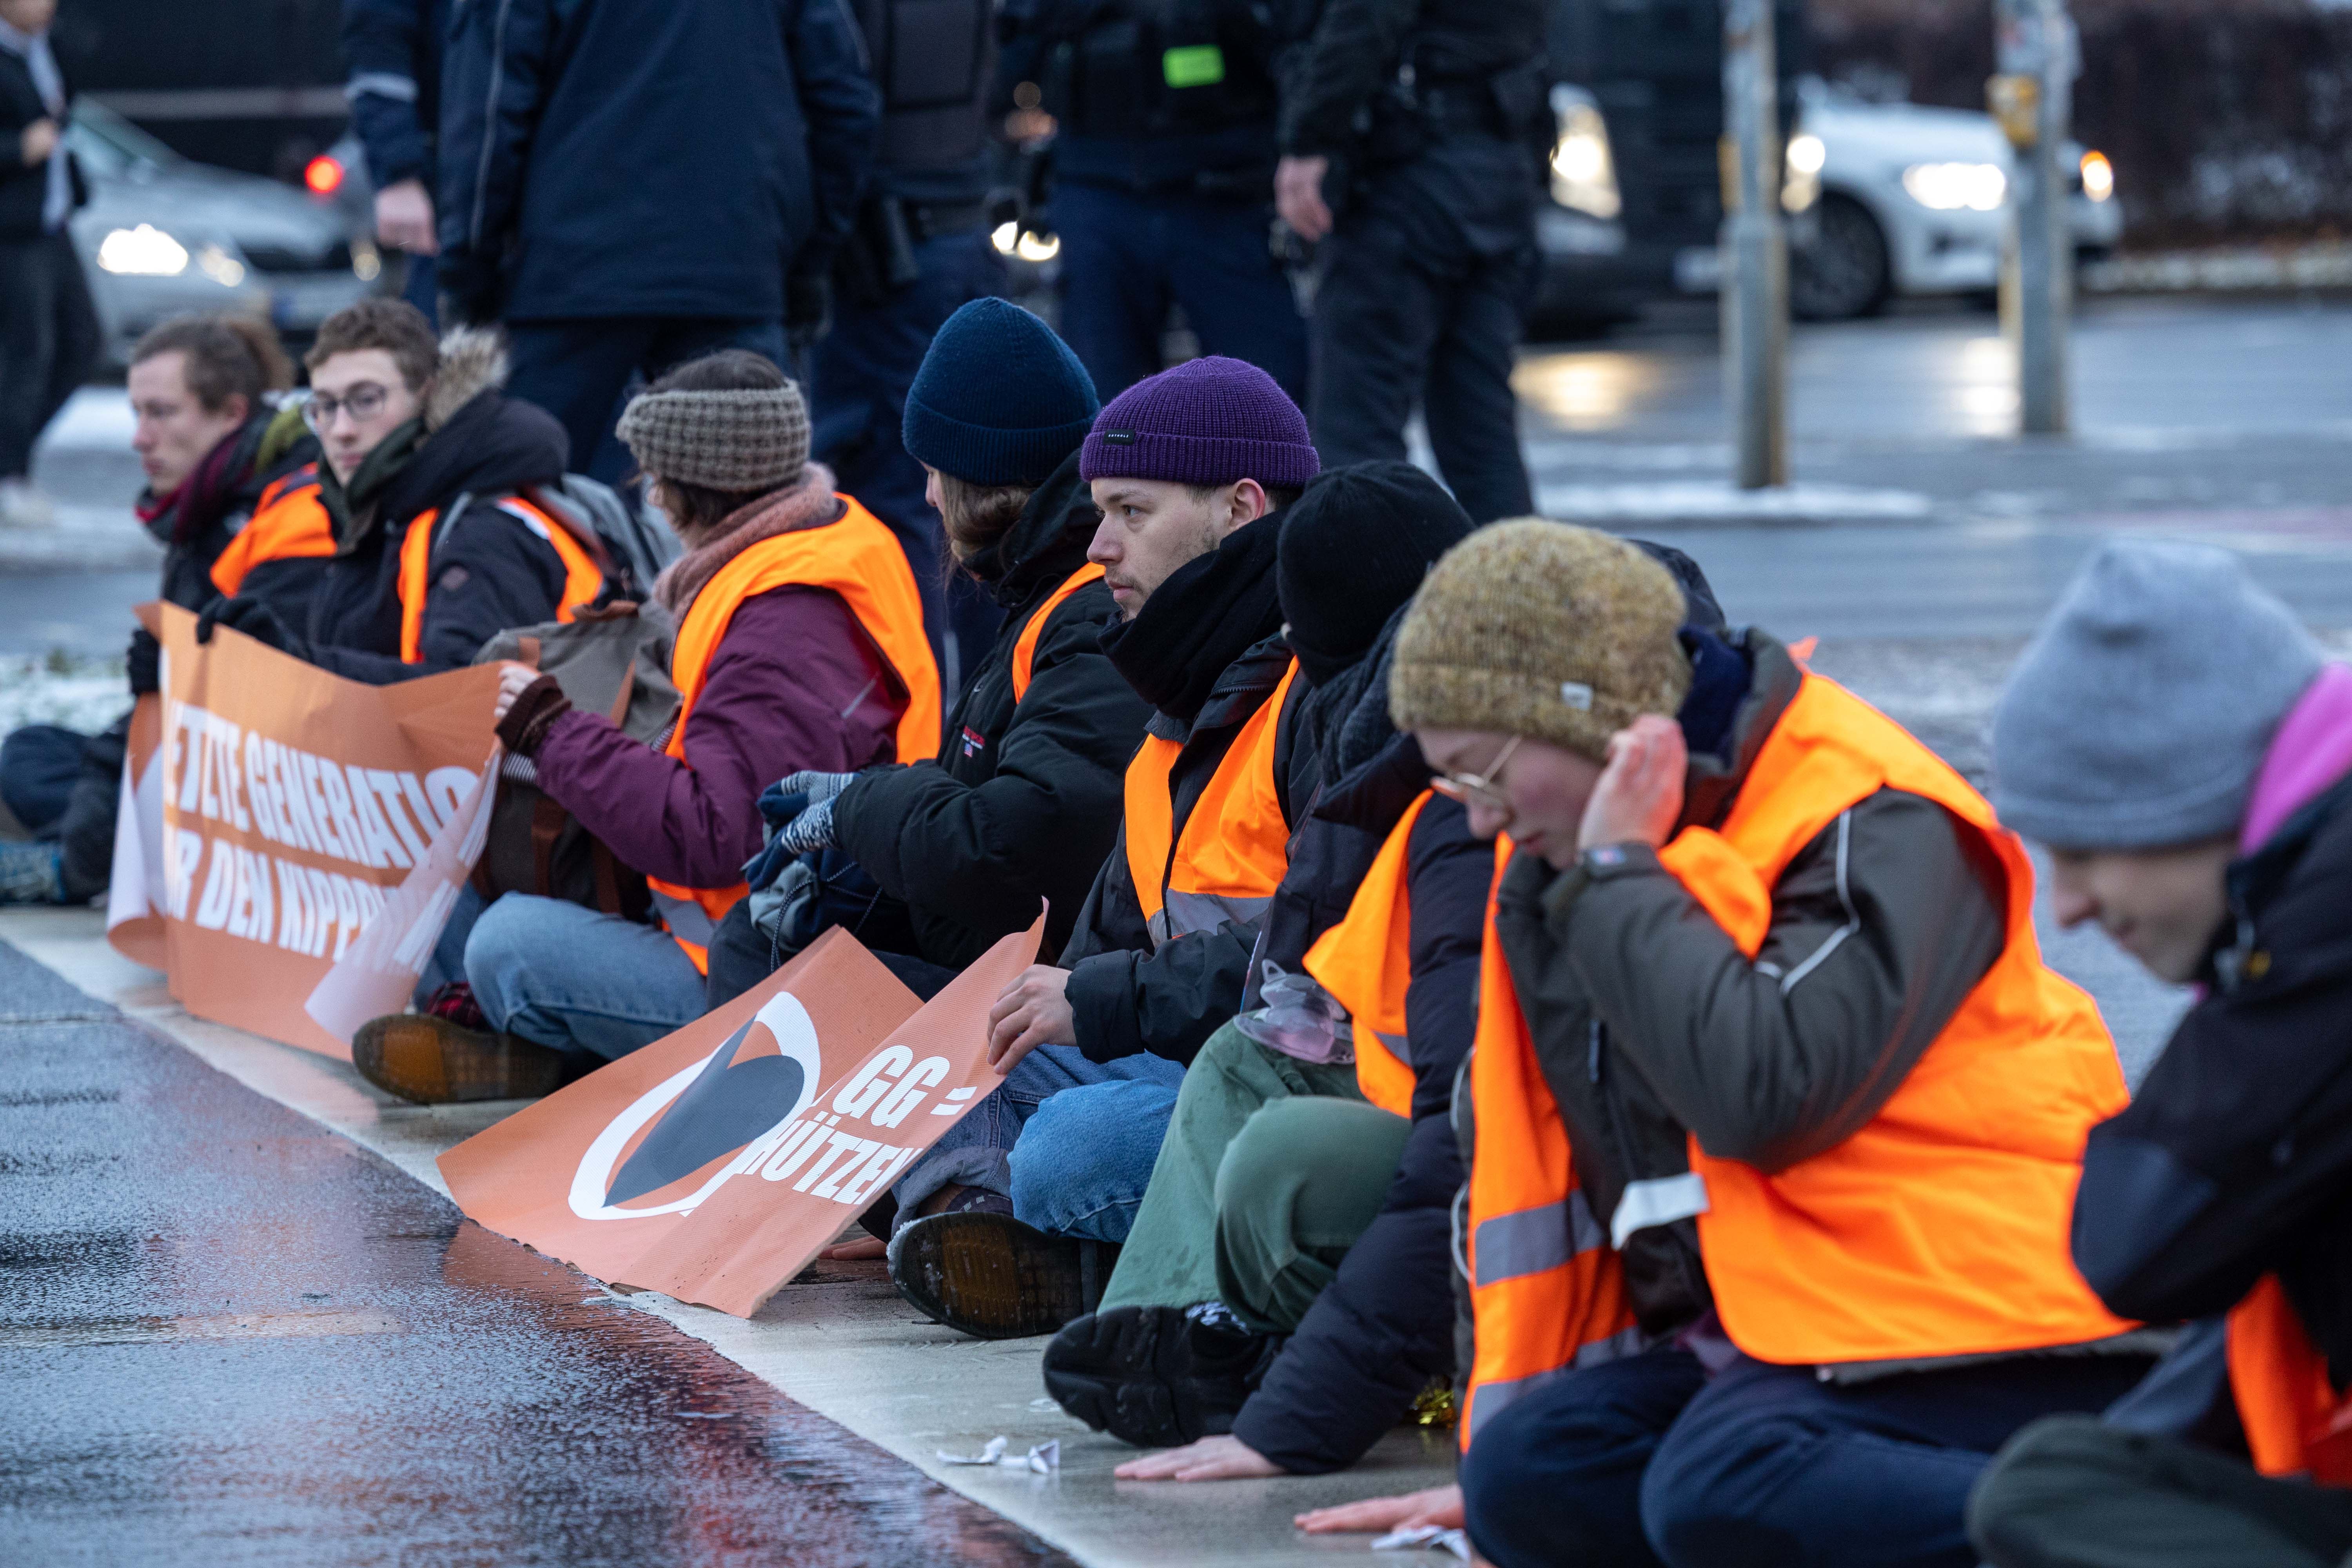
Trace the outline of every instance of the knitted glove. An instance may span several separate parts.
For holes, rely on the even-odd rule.
[[[858,776],[855,772],[833,773],[803,771],[789,774],[773,788],[785,795],[797,793],[805,795],[810,806],[829,802],[843,792]]]
[[[572,706],[553,675],[541,674],[520,692],[496,728],[499,737],[511,754],[532,757],[551,724]]]
[[[808,806],[777,834],[772,843],[788,855],[795,857],[835,846],[835,838],[833,817],[835,799],[829,796]]]

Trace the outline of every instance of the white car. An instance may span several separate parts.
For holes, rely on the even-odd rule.
[[[1790,301],[1794,315],[1811,320],[1843,319],[1873,312],[1893,296],[1979,293],[1997,288],[2012,152],[1994,120],[1986,112],[1864,101],[1809,84],[1790,144],[1784,204],[1791,213]],[[2063,158],[2071,176],[2070,215],[2077,255],[2101,255],[2115,245],[2122,230],[2113,166],[2102,153],[2069,144]]]

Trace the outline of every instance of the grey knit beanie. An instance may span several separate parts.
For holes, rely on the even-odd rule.
[[[645,472],[660,478],[735,493],[766,492],[796,481],[807,460],[811,437],[807,409],[798,386],[789,381],[775,388],[649,392],[629,402],[617,426],[617,434]]]
[[[2156,848],[2220,837],[2238,830],[2271,739],[2294,703],[2322,671],[2326,654],[2286,606],[2251,582],[2235,556],[2209,545],[2116,540],[2102,546],[2083,567],[2010,678],[1992,722],[1993,804],[2005,825],[2024,836],[2066,849]]]

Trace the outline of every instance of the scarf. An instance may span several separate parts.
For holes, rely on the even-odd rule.
[[[1276,512],[1242,526],[1213,551],[1178,569],[1150,595],[1136,618],[1108,626],[1100,637],[1103,649],[1135,690],[1158,710],[1190,726],[1223,670],[1253,646],[1281,630],[1283,620],[1276,592],[1276,565],[1282,515]]]
[[[383,491],[414,455],[427,433],[421,416],[400,425],[369,452],[348,482],[340,479],[323,454],[319,464],[320,500],[330,517],[339,556],[350,556],[373,530]]]
[[[135,506],[137,515],[159,542],[182,548],[189,548],[217,524],[239,500],[239,490],[251,468],[247,455],[256,428],[249,424],[222,437],[175,489],[162,499],[145,494]]]
[[[834,489],[835,479],[832,470],[821,463],[808,462],[794,483],[757,499],[722,519],[711,534],[663,569],[652,588],[655,600],[676,614],[681,624],[695,597],[721,569],[744,550],[763,540],[834,522],[845,513]]]

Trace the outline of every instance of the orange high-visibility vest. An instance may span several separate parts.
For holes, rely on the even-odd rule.
[[[2265,1276],[2227,1316],[2227,1361],[2233,1394],[2256,1469],[2269,1476],[2306,1476],[2322,1486],[2352,1487],[2352,1401],[2336,1393],[2329,1379],[2326,1358],[2312,1345],[2303,1323],[2275,1275]]]
[[[555,618],[561,623],[571,624],[577,609],[590,605],[603,590],[604,574],[594,554],[560,521],[520,497],[509,496],[495,502],[495,509],[524,526],[553,548],[565,567],[566,580]],[[402,544],[398,585],[402,606],[401,659],[411,664],[423,662],[422,643],[425,608],[430,586],[428,579],[438,509],[425,511],[412,521]]]
[[[1089,562],[1068,577],[1030,618],[1013,647],[1010,679],[1016,705],[1024,698],[1032,679],[1035,654],[1045,623],[1052,614],[1078,591],[1104,576],[1104,567]]]
[[[332,556],[336,548],[330,517],[320,500],[315,463],[275,481],[263,491],[252,515],[213,563],[209,575],[219,594],[235,596],[251,570],[269,561]]]
[[[1771,889],[1790,859],[1849,808],[1886,786],[1932,799],[1979,833],[2007,871],[2007,938],[2001,953],[1871,1122],[1839,1145],[1771,1176],[1690,1143],[1690,1167],[1705,1188],[1696,1230],[1717,1309],[1728,1337],[1746,1353],[1768,1363],[1802,1364],[2000,1352],[2091,1342],[2134,1327],[2104,1309],[2073,1266],[2067,1237],[2088,1129],[2123,1109],[2127,1096],[2111,1041],[2090,998],[2043,964],[2032,922],[2032,870],[2021,845],[1967,784],[1901,728],[1832,682],[1810,674],[1766,742],[1720,830],[1687,827],[1661,854],[1661,860],[1750,959],[1760,949],[1771,919]],[[1479,1317],[1480,1363],[1495,1335],[1516,1370],[1544,1353],[1519,1348],[1546,1331],[1500,1310]],[[1508,1107],[1479,1090],[1477,1163],[1529,1157],[1487,1137],[1488,1120]],[[1556,1118],[1541,1135],[1544,1161],[1566,1163],[1567,1139]],[[1525,1077],[1542,1081],[1522,1024],[1512,1053]],[[1471,1226],[1509,1210],[1483,1205],[1474,1172]],[[1479,1067],[1486,1068],[1486,1020],[1482,1005]]]
[[[1408,866],[1410,836],[1432,793],[1424,791],[1412,803],[1388,837],[1359,887],[1342,921],[1318,938],[1303,960],[1304,968],[1350,1016],[1359,1089],[1368,1101],[1396,1115],[1410,1118],[1417,1075],[1409,1064],[1406,1003],[1411,978],[1411,918]]]
[[[1286,869],[1290,827],[1282,811],[1274,773],[1281,711],[1298,668],[1294,659],[1275,689],[1236,734],[1178,834],[1174,830],[1171,773],[1183,744],[1174,740],[1147,735],[1124,776],[1126,854],[1132,881],[1155,947],[1182,933],[1215,930],[1228,921],[1250,921],[1263,914]]]
[[[672,679],[680,695],[679,713],[665,749],[669,756],[687,763],[685,738],[709,664],[738,608],[748,599],[786,586],[819,587],[840,596],[907,690],[907,706],[896,728],[896,760],[904,763],[933,757],[939,749],[941,710],[939,673],[925,630],[916,580],[896,536],[859,503],[845,495],[845,513],[833,523],[777,535],[749,546],[724,565],[695,596],[677,634],[672,656]],[[750,890],[742,882],[720,889],[695,889],[648,878],[656,908],[698,969],[707,972],[709,941],[721,920]]]

